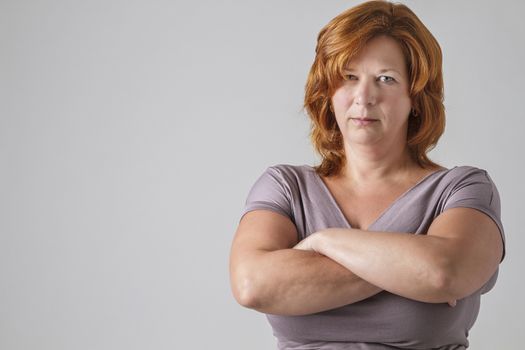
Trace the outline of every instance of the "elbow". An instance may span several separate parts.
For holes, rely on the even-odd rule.
[[[244,281],[239,283],[239,285],[232,287],[234,296],[236,300],[241,306],[252,309],[257,309],[260,304],[258,301],[258,299],[248,281]]]
[[[256,282],[253,277],[245,275],[240,274],[240,276],[232,276],[231,282],[232,292],[235,299],[241,306],[252,309],[259,310],[261,307],[261,299],[259,291],[258,293],[259,288],[256,287]]]

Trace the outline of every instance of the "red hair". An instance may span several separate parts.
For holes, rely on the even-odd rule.
[[[412,101],[413,111],[409,118],[407,142],[412,158],[422,167],[429,167],[437,165],[429,159],[427,154],[437,143],[445,128],[445,115],[443,99],[442,53],[439,44],[431,33],[411,10],[403,4],[395,4],[384,1],[369,1],[345,11],[330,21],[320,32],[318,36],[315,59],[308,76],[305,91],[304,106],[311,120],[311,140],[316,150],[322,157],[322,162],[315,170],[325,177],[339,174],[346,162],[342,135],[337,125],[335,117],[330,108],[331,97],[343,81],[344,71],[348,62],[360,52],[370,39],[380,35],[385,35],[394,39],[399,43],[405,58],[409,79],[409,94]]]

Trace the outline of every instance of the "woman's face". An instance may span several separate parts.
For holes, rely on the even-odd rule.
[[[402,147],[406,144],[408,119],[411,108],[411,100],[409,94],[409,80],[404,56],[398,43],[392,38],[385,36],[380,36],[371,40],[357,56],[350,61],[345,72],[345,79],[332,97],[332,106],[339,127],[342,133],[346,146],[351,148],[353,145],[378,146],[388,150],[395,146]]]

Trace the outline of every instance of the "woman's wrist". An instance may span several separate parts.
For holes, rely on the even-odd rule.
[[[297,245],[292,248],[296,249],[308,251],[313,251],[317,253],[322,254],[321,252],[322,244],[323,236],[322,238],[323,232],[324,231],[318,231],[311,234],[304,239],[300,241]]]
[[[312,250],[313,250],[320,254],[325,255],[325,251],[327,240],[327,236],[330,232],[327,230],[320,230],[311,235],[311,244]]]

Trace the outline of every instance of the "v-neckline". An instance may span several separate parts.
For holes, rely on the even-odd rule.
[[[424,182],[432,176],[438,173],[445,171],[449,171],[451,169],[445,168],[443,169],[437,170],[428,174],[423,177],[389,204],[379,215],[378,217],[369,224],[367,228],[361,228],[361,230],[367,231],[371,228],[383,217],[399,202],[405,197],[413,190]],[[317,180],[326,193],[334,207],[335,207],[348,228],[353,228],[344,214],[341,208],[335,199],[335,198],[328,187],[318,173],[314,169],[313,171]]]

